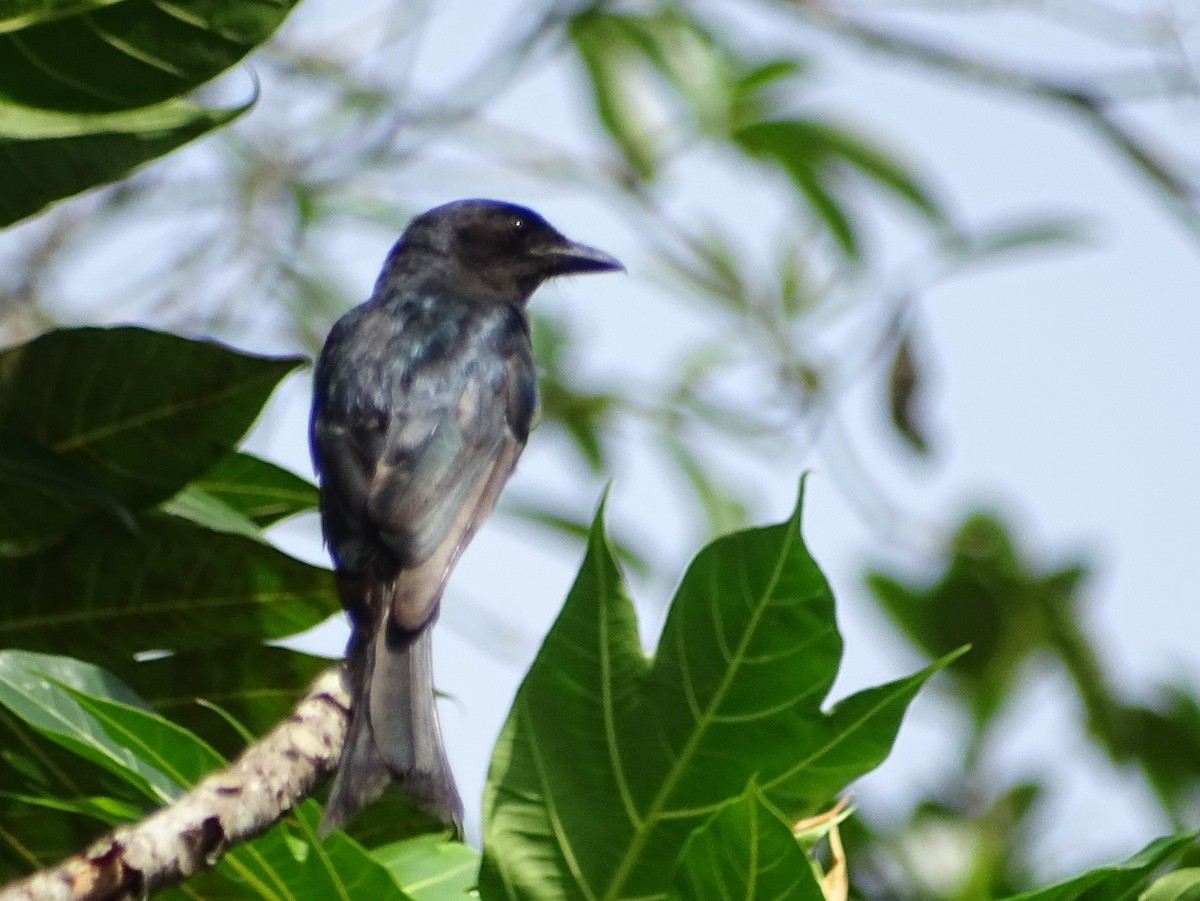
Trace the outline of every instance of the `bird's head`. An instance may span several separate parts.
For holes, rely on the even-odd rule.
[[[556,276],[625,269],[614,257],[595,248],[569,240],[537,213],[525,207],[500,201],[475,199],[456,201],[432,209],[414,218],[403,235],[397,249],[404,255],[419,256],[426,265],[434,259],[441,261],[448,272],[457,273],[509,301],[524,301],[545,280]]]

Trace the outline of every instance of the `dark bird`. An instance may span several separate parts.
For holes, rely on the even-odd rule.
[[[539,402],[525,305],[540,283],[554,276],[622,269],[621,263],[599,250],[570,241],[532,210],[499,201],[465,200],[438,207],[414,218],[389,254],[370,299],[343,316],[332,328],[317,362],[310,430],[311,451],[319,478],[322,529],[335,566],[336,584],[352,625],[346,664],[353,702],[350,727],[321,827],[323,834],[340,827],[396,779],[415,803],[461,831],[462,803],[449,768],[436,713],[430,636],[450,570],[492,507],[525,445]]]

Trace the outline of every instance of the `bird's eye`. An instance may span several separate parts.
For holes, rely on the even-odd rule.
[[[519,231],[524,230],[526,226],[526,222],[524,218],[520,216],[514,216],[511,221],[512,229]]]

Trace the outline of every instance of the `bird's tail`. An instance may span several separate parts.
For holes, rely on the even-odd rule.
[[[446,757],[436,708],[432,666],[431,628],[427,626],[408,634],[392,626],[386,613],[383,625],[360,648],[350,650],[350,674],[355,683],[351,722],[330,796],[319,828],[322,836],[342,826],[361,809],[377,799],[394,779],[415,804],[453,827],[461,834],[463,807]]]

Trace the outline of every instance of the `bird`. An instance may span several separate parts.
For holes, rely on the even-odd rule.
[[[309,444],[318,478],[322,532],[334,566],[335,584],[352,627],[343,670],[351,696],[350,723],[320,828],[322,836],[342,827],[396,781],[414,804],[462,835],[463,804],[448,763],[435,704],[431,634],[450,572],[469,541],[494,506],[525,445],[538,411],[538,392],[526,305],[536,288],[552,277],[625,269],[617,259],[593,247],[569,240],[532,209],[499,200],[467,199],[438,206],[413,218],[389,253],[369,299],[335,322],[316,361]]]

